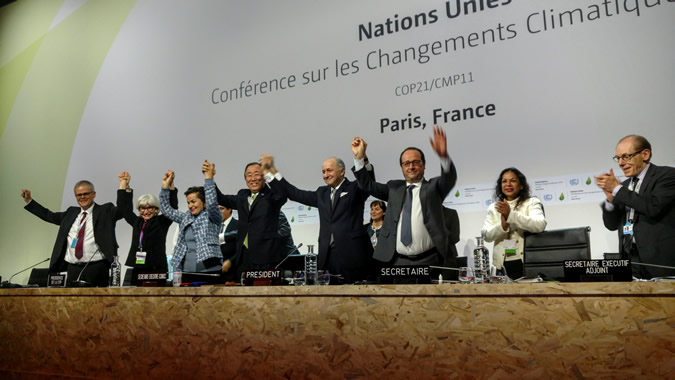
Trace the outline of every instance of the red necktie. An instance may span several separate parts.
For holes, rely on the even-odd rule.
[[[85,234],[85,219],[88,213],[84,212],[80,222],[80,228],[78,232],[77,241],[75,249],[75,255],[78,260],[82,258],[83,256],[83,242]]]

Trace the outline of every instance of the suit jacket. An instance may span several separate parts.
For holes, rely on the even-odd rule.
[[[460,239],[460,223],[458,214],[456,210],[449,208],[443,207],[444,219],[447,235],[447,243],[448,247],[446,255],[443,258],[443,265],[450,267],[457,267],[456,260],[455,260],[458,255],[457,251],[456,244]]]
[[[232,259],[236,252],[237,247],[238,223],[237,219],[232,218],[224,232],[224,243],[220,245],[221,252],[224,260]]]
[[[389,202],[373,257],[381,262],[390,262],[396,253],[397,227],[401,213],[407,185],[405,180],[392,180],[384,184],[375,182],[364,167],[356,172],[352,167],[360,188],[374,197]],[[444,220],[443,201],[456,182],[457,176],[455,165],[451,162],[448,172],[442,172],[441,176],[435,177],[430,180],[423,180],[420,190],[420,198],[425,226],[430,235],[435,246],[443,257],[448,256],[448,234]]]
[[[612,202],[615,207],[613,211],[606,211],[603,206],[603,224],[611,231],[617,230],[619,238],[619,251],[622,252],[622,228],[626,221],[626,206],[635,209],[634,235],[641,260],[646,263],[669,266],[675,266],[675,168],[650,164],[648,169],[637,193],[628,190],[629,179],[623,182],[622,187],[616,194]],[[661,268],[648,267],[644,268],[654,277],[674,275],[675,271]]]
[[[251,194],[250,189],[242,189],[235,195],[223,195],[217,187],[218,204],[238,210],[238,233],[236,254],[232,261],[234,267],[240,263],[245,238],[248,233],[248,245],[247,254],[251,263],[258,265],[266,265],[273,266],[283,259],[282,240],[278,232],[278,221],[281,208],[287,199],[284,195],[274,191],[267,186],[263,187],[249,209],[248,198]]]
[[[222,223],[222,215],[217,205],[216,199],[215,184],[212,179],[206,179],[204,184],[205,196],[205,209],[196,216],[192,215],[189,211],[185,212],[181,212],[171,206],[169,200],[169,189],[161,189],[160,194],[160,208],[162,213],[168,218],[179,224],[179,233],[172,261],[173,268],[182,268],[182,263],[188,250],[187,244],[185,240],[185,231],[188,226],[192,226],[192,230],[196,241],[196,257],[198,262],[203,262],[210,258],[216,258],[220,259],[222,256],[219,246],[218,234]]]
[[[68,234],[72,226],[81,210],[81,207],[70,207],[62,212],[53,212],[39,204],[37,201],[33,200],[23,208],[47,222],[59,225],[59,228],[53,249],[49,269],[50,273],[65,271],[67,267],[65,260],[65,255],[68,242]],[[120,209],[111,203],[106,203],[102,205],[94,204],[92,217],[95,242],[103,254],[106,260],[112,262],[117,253],[118,244],[116,240],[115,230],[116,222],[123,217]],[[125,192],[123,189],[118,192],[118,204],[119,204],[121,192]]]
[[[335,256],[336,261],[341,263],[341,268],[349,268],[362,269],[368,265],[373,251],[366,228],[363,223],[364,204],[369,195],[358,187],[358,184],[345,178],[335,195],[333,201],[334,205],[331,209],[331,187],[326,185],[320,187],[315,191],[300,190],[283,178],[279,181],[275,179],[270,185],[274,187],[280,187],[289,199],[318,209],[320,221],[318,261],[319,269],[326,269],[328,252],[332,233],[334,243],[334,247],[331,254]]]
[[[166,257],[166,236],[172,220],[163,215],[158,215],[146,221],[141,217],[134,213],[132,204],[133,192],[127,192],[123,190],[118,190],[119,206],[124,218],[132,228],[132,235],[130,248],[125,265],[139,269],[145,269],[158,268],[166,271],[168,268]],[[146,260],[145,264],[136,264],[136,254],[139,249],[139,241],[141,230],[143,230],[143,249],[146,253]],[[178,208],[177,189],[169,190],[169,203],[172,208]]]

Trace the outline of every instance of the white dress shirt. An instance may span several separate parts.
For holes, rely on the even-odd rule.
[[[81,209],[70,229],[68,235],[67,244],[67,249],[65,259],[66,262],[74,264],[81,263],[86,263],[90,261],[96,261],[103,260],[104,256],[95,242],[93,223],[93,212],[95,205],[93,205],[88,209],[86,210],[87,214],[84,220],[85,225],[84,226],[85,230],[83,244],[83,255],[81,259],[77,259],[75,253],[75,248],[72,243],[77,237],[81,225],[82,215],[85,211]]]

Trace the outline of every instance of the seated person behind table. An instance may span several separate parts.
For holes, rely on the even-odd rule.
[[[169,205],[169,188],[173,186],[174,176],[174,171],[167,171],[162,182],[162,189],[160,193],[160,211],[174,222],[179,223],[179,233],[172,261],[173,269],[185,272],[199,272],[220,273],[223,263],[223,259],[219,244],[218,235],[222,221],[222,215],[218,207],[213,177],[215,173],[215,165],[206,161],[203,165],[203,171],[205,178],[205,187],[189,187],[185,193],[188,205],[189,212],[180,212]]]
[[[387,207],[386,202],[379,200],[375,200],[370,203],[370,214],[371,218],[370,222],[366,226],[367,232],[370,238],[371,243],[374,249],[376,247],[379,234],[386,212]]]
[[[542,205],[539,199],[531,196],[529,185],[524,174],[515,168],[506,168],[500,174],[497,180],[495,188],[494,202],[489,207],[483,230],[486,242],[494,242],[493,253],[493,265],[499,269],[505,268],[509,278],[516,279],[523,276],[523,261],[524,231],[535,233],[544,231],[547,223],[544,214]]]
[[[159,215],[160,202],[155,195],[145,194],[139,197],[136,203],[136,208],[139,212],[140,217],[134,213],[132,206],[133,190],[129,187],[130,179],[130,174],[126,171],[119,175],[121,188],[128,190],[120,197],[119,206],[124,217],[128,224],[132,226],[132,235],[131,244],[125,265],[134,268],[133,271],[159,271],[168,272],[168,267],[166,257],[166,236],[172,220],[163,215]],[[172,182],[169,193],[169,202],[172,208],[178,208],[177,192]]]

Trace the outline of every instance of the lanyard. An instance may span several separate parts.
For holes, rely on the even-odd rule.
[[[142,226],[139,238],[139,250],[142,251],[143,251],[142,246],[143,248],[143,242],[144,230],[146,223],[145,219],[144,222]]]
[[[639,187],[639,185],[642,183],[639,181],[639,177],[633,177],[630,182],[628,188],[628,190],[638,193]],[[632,208],[628,207],[628,214],[627,219],[630,224],[634,223],[635,214],[635,210]]]

